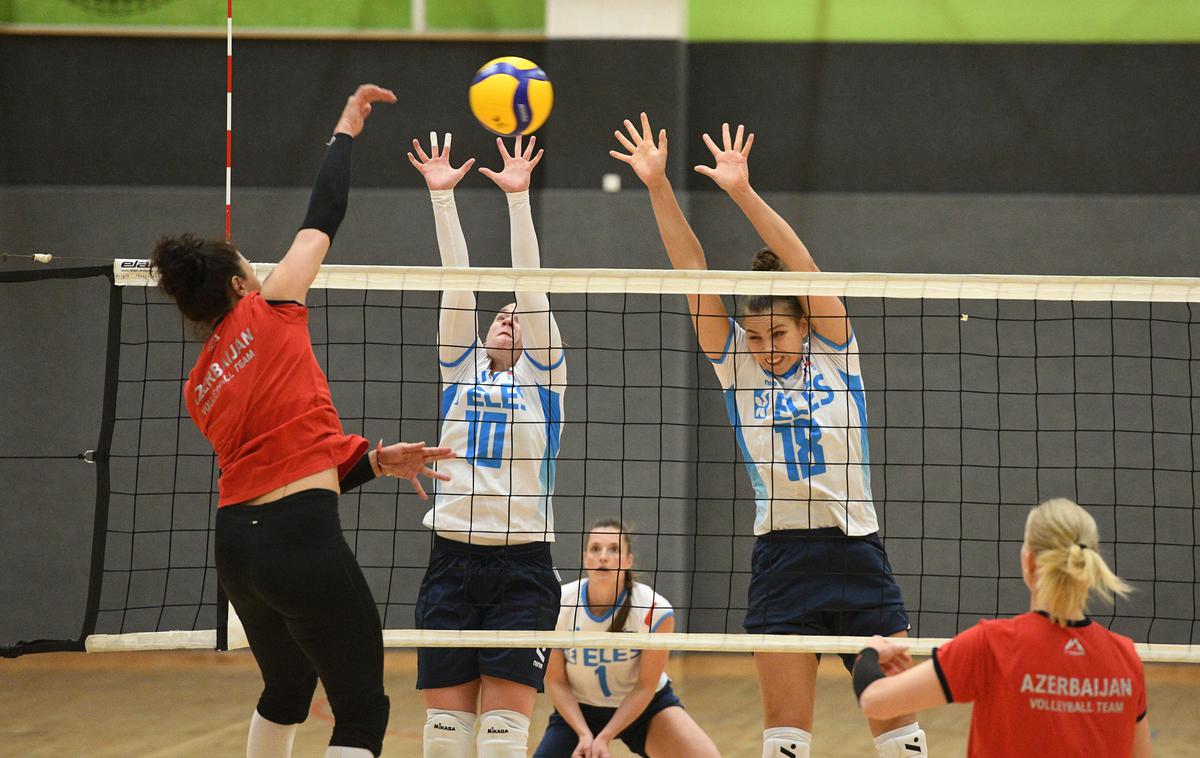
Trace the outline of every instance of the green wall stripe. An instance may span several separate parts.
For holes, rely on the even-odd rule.
[[[226,9],[225,0],[9,0],[0,4],[0,23],[86,25],[171,26],[224,26]],[[341,28],[379,30],[408,30],[411,25],[411,0],[234,0],[234,25],[241,27],[292,28]],[[545,23],[545,0],[426,0],[426,25],[429,30],[473,30],[484,31],[529,30],[542,31]]]
[[[432,30],[534,30],[541,31],[545,24],[545,0],[427,0],[426,18],[428,28]]]
[[[689,0],[688,38],[695,41],[735,41],[926,42],[955,43],[988,42],[1064,42],[1068,43],[1143,42],[1200,42],[1200,3],[1196,0],[756,0],[752,3],[737,3],[726,0]]]

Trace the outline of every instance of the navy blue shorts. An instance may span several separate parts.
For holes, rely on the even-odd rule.
[[[859,537],[849,537],[836,527],[804,530],[780,530],[758,537],[753,551],[751,579],[748,594],[748,608],[743,627],[749,633],[851,636],[889,635],[909,629],[909,620],[882,543],[877,533]],[[855,655],[841,655],[847,668],[852,669]]]
[[[675,706],[684,707],[668,682],[662,689],[658,691],[642,713],[617,736],[636,755],[646,756],[645,748],[648,731],[653,717],[663,710]],[[572,728],[556,711],[552,711],[546,731],[533,758],[569,758],[578,744],[578,737]],[[593,735],[599,733],[607,724],[617,709],[613,707],[599,707],[580,703],[580,709]]]
[[[549,543],[541,542],[518,545],[490,547],[457,542],[435,535],[428,567],[416,601],[416,628],[438,630],[489,630],[554,631],[562,594],[553,565]],[[528,648],[500,649],[419,648],[417,689],[443,688],[466,683],[485,675],[532,686],[541,693],[548,650]]]

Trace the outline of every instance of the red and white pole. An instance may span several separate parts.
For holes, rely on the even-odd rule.
[[[226,113],[226,121],[225,142],[226,146],[225,163],[225,239],[229,240],[231,236],[231,187],[232,141],[231,133],[232,121],[232,28],[232,0],[227,0],[227,62]]]

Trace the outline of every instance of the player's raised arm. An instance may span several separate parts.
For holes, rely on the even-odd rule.
[[[396,97],[391,91],[372,84],[363,84],[350,96],[336,125],[311,195],[306,217],[291,246],[277,267],[263,284],[262,295],[269,300],[293,300],[302,303],[323,262],[347,209],[351,167],[351,151],[353,140],[362,130],[375,102],[396,103]]]
[[[475,163],[475,158],[469,158],[456,169],[450,163],[452,135],[445,133],[443,144],[439,150],[437,132],[431,132],[428,155],[417,139],[413,140],[413,151],[407,154],[409,161],[422,175],[430,192],[441,263],[446,267],[469,267],[469,256],[453,193],[454,189]],[[478,340],[478,328],[475,309],[476,303],[474,293],[469,291],[444,291],[439,319],[439,358],[443,366],[457,362]]]
[[[517,268],[540,268],[540,252],[532,217],[529,190],[532,171],[540,161],[545,151],[539,150],[534,154],[537,137],[530,137],[528,143],[523,146],[523,138],[518,134],[510,155],[502,139],[497,138],[496,142],[503,161],[503,168],[499,173],[482,166],[479,170],[506,193],[510,219],[510,236],[512,267]],[[524,351],[534,363],[542,369],[555,371],[554,384],[565,384],[562,338],[546,293],[536,292],[516,292],[516,313],[520,325]]]
[[[748,156],[754,142],[754,134],[745,135],[744,126],[739,124],[731,139],[729,123],[722,125],[722,143],[720,148],[707,133],[702,137],[714,158],[715,166],[695,165],[694,170],[710,178],[731,197],[755,228],[763,242],[779,257],[788,271],[819,271],[809,251],[791,226],[759,196],[750,184],[748,166]],[[846,345],[850,336],[850,326],[844,305],[838,296],[800,297],[801,304],[810,320],[811,326],[821,336],[838,345]]]
[[[648,188],[655,217],[663,243],[674,269],[707,270],[703,248],[682,212],[666,173],[668,142],[665,129],[660,129],[656,144],[647,114],[642,112],[640,132],[628,118],[623,122],[628,135],[618,130],[613,134],[627,153],[610,150],[611,156],[629,165]],[[714,360],[719,359],[725,350],[731,328],[727,311],[719,295],[688,295],[687,299],[701,348]]]

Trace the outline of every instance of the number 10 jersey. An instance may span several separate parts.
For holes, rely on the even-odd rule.
[[[763,535],[775,530],[838,527],[849,536],[862,536],[879,530],[870,485],[867,413],[857,343],[852,333],[845,345],[837,345],[814,332],[809,334],[806,352],[788,372],[777,375],[762,369],[750,348],[743,328],[731,319],[730,337],[720,358],[711,362],[724,391],[726,409],[755,492],[756,504],[755,535]]]
[[[553,366],[542,366],[527,354],[522,354],[510,371],[493,372],[489,355],[477,342],[453,363],[441,363],[443,382],[440,407],[442,426],[440,444],[454,449],[460,457],[438,463],[438,471],[451,475],[451,482],[438,482],[434,508],[427,513],[422,523],[445,538],[482,545],[519,544],[554,540],[552,502],[556,462],[562,425],[562,397],[565,390],[565,355]]]

